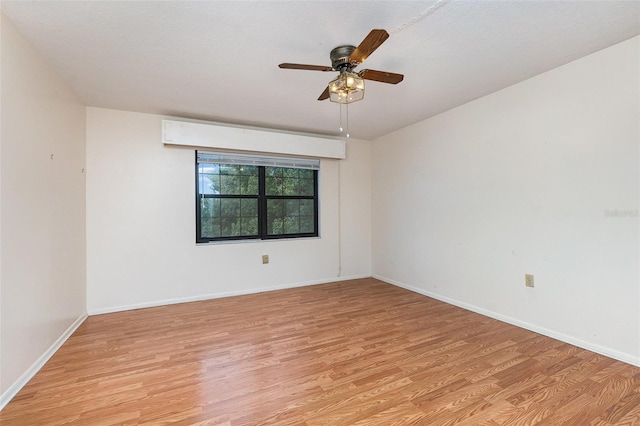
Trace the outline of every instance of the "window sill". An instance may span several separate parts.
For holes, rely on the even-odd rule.
[[[299,241],[314,240],[321,239],[321,235],[316,237],[306,237],[290,238],[268,239],[257,239],[235,240],[211,241],[212,242],[195,243],[196,246],[212,246],[216,245],[239,244],[251,244],[262,243],[285,242]]]

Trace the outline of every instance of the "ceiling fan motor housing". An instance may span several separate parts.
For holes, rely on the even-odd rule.
[[[346,67],[349,70],[357,65],[348,61],[351,54],[357,47],[350,45],[341,45],[331,50],[330,54],[330,58],[332,62],[332,67],[336,70],[341,70]]]

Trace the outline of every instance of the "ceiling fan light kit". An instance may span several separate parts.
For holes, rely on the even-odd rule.
[[[344,71],[336,79],[331,81],[328,86],[330,98],[329,96],[330,101],[342,104],[346,104],[358,101],[364,99],[364,90],[365,88],[364,79],[357,74],[352,72]]]

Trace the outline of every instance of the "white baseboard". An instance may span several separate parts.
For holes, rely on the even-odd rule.
[[[336,277],[329,279],[310,281],[274,286],[253,288],[247,290],[231,291],[214,293],[178,298],[161,300],[125,305],[93,309],[89,310],[89,315],[97,315],[159,306],[215,299],[219,298],[236,296],[259,293],[284,289],[308,286],[355,279],[369,278],[371,275],[358,275],[354,276]]]
[[[381,276],[377,275],[373,275],[374,278],[388,283],[444,302],[473,312],[535,332],[593,352],[627,363],[636,366],[640,367],[640,357],[629,354],[582,340],[568,335],[514,318],[444,296]]]
[[[9,402],[33,377],[45,364],[86,319],[89,316],[85,313],[78,317],[46,351],[4,392],[0,396],[0,412]]]

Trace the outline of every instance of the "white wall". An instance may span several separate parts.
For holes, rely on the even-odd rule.
[[[352,141],[347,149],[353,153],[347,160],[322,160],[320,175],[320,222],[321,238],[200,245],[195,245],[195,155],[193,149],[162,145],[161,124],[162,116],[96,108],[87,108],[87,297],[89,313],[98,313],[151,305],[259,291],[370,275],[370,213],[367,202],[354,206],[358,201],[370,199],[369,145],[362,141]],[[263,254],[269,254],[270,263],[264,266],[260,260]]]
[[[639,188],[640,93],[639,88],[640,38],[637,37],[376,140],[372,146],[373,266],[374,276],[629,362],[640,365]],[[524,273],[535,274],[535,289],[524,287]],[[627,217],[607,217],[607,211],[626,211]]]
[[[343,276],[364,276],[369,277],[371,273],[371,200],[371,146],[370,141],[348,139],[346,146],[346,160],[340,160],[340,200],[341,272]]]
[[[0,408],[14,394],[86,315],[85,236],[85,109],[52,68],[17,32],[9,20],[2,16],[1,29],[2,72],[1,77],[1,172],[0,259],[0,355],[2,362],[0,370]]]

